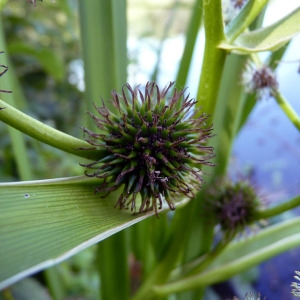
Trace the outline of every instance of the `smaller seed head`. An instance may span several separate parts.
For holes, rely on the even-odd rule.
[[[245,87],[246,93],[257,93],[259,99],[263,98],[267,96],[271,96],[273,90],[275,90],[278,88],[278,84],[277,77],[274,71],[269,67],[265,65],[261,66],[262,67],[257,67],[253,64],[247,64],[244,72],[242,75],[242,83]]]
[[[246,181],[239,181],[235,183],[229,181],[221,182],[208,192],[208,200],[214,212],[215,220],[216,224],[220,224],[221,228],[224,233],[228,233],[234,234],[243,231],[245,227],[251,225],[257,220],[256,216],[261,207],[261,203],[253,186]]]

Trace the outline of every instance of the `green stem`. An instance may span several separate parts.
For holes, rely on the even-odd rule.
[[[215,249],[208,253],[190,262],[185,265],[181,266],[173,271],[171,274],[170,279],[171,282],[179,280],[188,276],[192,276],[193,275],[198,274],[211,264],[219,254],[223,251],[230,241],[231,240],[227,240],[227,241],[223,243],[221,241]]]
[[[176,21],[175,15],[176,17],[177,7],[179,6],[180,2],[179,0],[175,0],[169,9],[170,12],[165,24],[161,38],[157,49],[156,54],[157,59],[153,72],[151,76],[151,81],[157,81],[157,77],[160,69],[162,57],[163,47],[164,43],[166,39],[169,35],[170,30],[174,21],[175,19]]]
[[[232,262],[197,275],[188,277],[182,280],[170,283],[163,286],[158,286],[154,287],[155,294],[160,297],[170,294],[201,287],[202,286],[207,286],[224,280],[233,276],[266,260],[273,256],[277,255],[283,252],[298,246],[300,245],[300,234],[298,233],[282,239],[267,246],[252,252],[244,257],[238,258],[232,261]]]
[[[204,112],[208,114],[213,114],[217,98],[226,56],[226,52],[223,50],[218,48],[218,46],[225,38],[223,28],[221,0],[217,0],[213,1],[203,1],[203,10],[205,33],[205,47],[199,87],[197,95],[198,107],[201,107]]]
[[[231,54],[227,56],[220,87],[218,99],[215,108],[215,112],[213,116],[214,132],[217,132],[217,137],[212,139],[212,143],[216,156],[214,160],[216,167],[214,172],[215,176],[219,176],[221,178],[225,176],[229,161],[230,161],[232,146],[237,133],[239,124],[243,115],[246,103],[242,85],[236,83],[240,81],[240,75],[245,63],[247,57],[235,54]]]
[[[177,76],[175,83],[177,87],[181,89],[185,86],[192,58],[193,53],[202,19],[202,11],[201,9],[203,0],[196,0],[192,9],[192,15],[190,19],[190,22],[186,36],[186,41],[184,51],[181,60]]]
[[[11,148],[14,158],[16,165],[18,171],[19,179],[24,180],[29,180],[34,178],[33,173],[30,162],[26,144],[24,136],[13,128],[9,127],[8,126],[8,130],[11,141]],[[1,63],[9,67],[8,71],[5,75],[1,77],[1,88],[7,90],[14,92],[10,94],[3,93],[2,96],[6,101],[17,107],[24,107],[25,103],[24,96],[9,56],[5,53],[6,54],[1,54]],[[4,28],[4,23],[0,15],[0,40],[1,50],[6,51],[6,42]]]
[[[61,282],[61,277],[57,266],[54,266],[44,270],[45,281],[46,279],[47,285],[47,290],[48,288],[54,300],[57,300],[64,299],[66,295],[66,290],[64,286],[62,280]]]
[[[280,204],[265,210],[261,211],[257,214],[257,220],[266,219],[280,214],[290,210],[299,206],[300,206],[300,196],[297,196],[293,198]]]
[[[287,116],[295,126],[299,131],[300,129],[300,119],[296,112],[294,110],[290,105],[285,99],[281,93],[277,90],[273,90],[272,93],[272,94],[281,108]]]
[[[184,206],[179,210],[176,213],[173,226],[175,230],[176,228],[175,234],[171,235],[169,241],[166,243],[165,252],[160,261],[155,268],[144,282],[141,287],[132,299],[133,300],[155,300],[159,298],[153,292],[153,287],[156,285],[165,283],[168,279],[171,271],[176,264],[182,253],[183,248],[177,245],[184,245],[186,241],[188,224],[190,222],[189,211],[188,207]],[[185,226],[181,226],[183,220],[185,220]]]
[[[100,100],[100,94],[103,98],[104,105],[111,111],[116,111],[116,108],[110,100],[105,100],[110,98],[112,89],[120,89],[122,85],[126,83],[127,75],[127,49],[126,45],[127,37],[126,0],[96,0],[92,1],[79,1],[80,25],[81,32],[82,50],[84,60],[86,89],[85,90],[85,110],[90,111],[93,102]],[[98,270],[100,275],[101,285],[100,295],[102,299],[129,299],[129,287],[128,252],[127,239],[124,232],[110,238],[99,244],[98,253]],[[89,120],[88,127],[93,128],[94,124]]]
[[[90,159],[97,158],[97,150],[78,150],[78,148],[93,148],[88,143],[82,140],[76,138],[70,135],[66,134],[47,125],[25,114],[6,103],[0,99],[0,120],[7,124],[24,133],[40,141],[63,151],[82,157]]]
[[[101,242],[98,246],[97,261],[101,277],[101,284],[100,288],[101,294],[102,299],[129,299],[130,291],[130,281],[128,267],[128,250],[126,246],[126,231],[122,231]]]
[[[79,16],[81,36],[82,50],[85,72],[85,100],[83,103],[85,111],[93,111],[92,102],[96,103],[103,97],[105,105],[112,111],[116,109],[109,100],[105,100],[111,98],[111,90],[116,89],[120,89],[122,85],[126,83],[127,73],[127,50],[126,46],[127,32],[126,7],[126,1],[112,0],[97,0],[92,1],[79,1]],[[87,127],[92,128],[94,125],[91,119],[87,119],[85,123]]]

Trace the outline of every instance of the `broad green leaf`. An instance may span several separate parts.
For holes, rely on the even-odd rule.
[[[249,54],[254,52],[269,51],[273,51],[278,49],[288,42],[290,39],[300,32],[300,7],[288,15],[277,22],[269,26],[249,32],[241,34],[232,44],[226,42],[222,42],[219,46],[219,48],[232,51],[236,51],[243,54]]]
[[[99,183],[99,179],[95,180],[84,176],[49,180],[21,182],[17,183],[0,183],[0,190],[0,267],[0,289],[5,287],[29,275],[58,263],[86,248],[112,235],[121,230],[153,215],[153,212],[134,215],[129,210],[121,210],[114,208],[118,195],[117,191],[102,199],[99,193],[95,194],[94,189]]]

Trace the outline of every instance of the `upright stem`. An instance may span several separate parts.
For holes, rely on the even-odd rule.
[[[126,83],[127,75],[127,31],[126,8],[126,0],[94,0],[92,1],[79,1],[82,47],[85,69],[85,82],[86,86],[85,97],[85,109],[88,111],[93,111],[92,102],[99,102],[102,96],[106,107],[113,111],[117,109],[109,101],[111,90],[116,89],[121,89],[121,86]],[[125,300],[129,298],[129,283],[128,254],[126,232],[120,232],[120,233],[100,243],[98,251],[98,268],[101,279],[101,285],[100,290],[102,299],[123,299]],[[91,122],[87,123],[89,128],[95,126]]]
[[[25,140],[24,136],[13,128],[8,127],[8,131],[11,141],[11,149],[13,153],[17,168],[19,177],[22,180],[28,180],[33,179],[33,174],[30,163],[29,158],[26,147]],[[17,78],[14,72],[13,66],[8,56],[9,55],[5,53],[1,55],[1,64],[5,65],[9,68],[7,72],[1,78],[1,89],[13,91],[11,94],[1,93],[1,98],[8,102],[12,105],[20,107],[24,105],[25,101],[23,96],[22,91],[17,81]],[[4,28],[4,26],[1,15],[0,18],[0,42],[1,48],[0,50],[6,52],[6,42]],[[0,109],[4,106],[0,103]],[[5,4],[5,0],[3,4]]]
[[[277,102],[283,111],[294,125],[299,131],[300,129],[300,119],[298,115],[295,111],[285,99],[281,93],[277,90],[273,90],[272,93]]]
[[[130,291],[130,282],[128,268],[128,254],[127,256],[128,251],[126,245],[126,232],[122,231],[117,234],[112,236],[101,243],[98,248],[97,259],[98,268],[99,268],[101,276],[100,282],[100,290],[102,299],[120,299],[124,300],[129,299]]]
[[[223,27],[222,11],[221,0],[216,0],[214,1],[208,0],[203,1],[203,6],[205,34],[205,45],[203,62],[200,81],[197,96],[198,104],[206,114],[211,114],[214,112],[215,104],[216,103],[224,65],[225,62],[226,52],[217,46],[225,39]]]

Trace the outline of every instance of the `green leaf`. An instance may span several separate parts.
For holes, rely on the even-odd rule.
[[[259,18],[263,17],[264,15],[263,11],[266,4],[267,4],[268,0],[259,0],[261,1],[253,0],[249,0],[237,16],[237,17],[233,19],[227,27],[226,30],[226,35],[228,39],[228,40],[232,41],[236,39],[236,37],[240,35],[244,30],[250,26],[255,24],[254,20],[259,16],[261,16]]]
[[[236,51],[242,54],[249,54],[254,52],[269,51],[273,51],[278,49],[288,42],[290,39],[300,32],[300,8],[298,8],[285,17],[273,24],[264,28],[241,34],[233,43],[222,42],[219,46],[219,48],[232,51]]]
[[[121,230],[153,215],[153,212],[142,214],[134,215],[129,211],[116,209],[114,206],[118,198],[117,192],[111,193],[107,198],[102,198],[100,193],[95,194],[94,189],[99,183],[99,179],[92,179],[84,176],[49,180],[21,182],[17,183],[0,183],[0,210],[1,214],[0,223],[0,290],[5,287],[29,275],[58,263],[86,248],[112,235]]]

